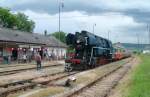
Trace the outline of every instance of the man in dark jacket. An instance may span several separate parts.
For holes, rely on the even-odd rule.
[[[41,57],[39,53],[38,52],[35,56],[35,58],[37,65],[37,70],[40,70],[41,68]]]

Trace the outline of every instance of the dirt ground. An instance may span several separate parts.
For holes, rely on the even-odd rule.
[[[36,68],[36,63],[29,63],[25,64],[10,64],[9,66],[7,65],[0,65],[0,72],[10,71],[14,70],[25,69],[32,68]],[[54,61],[48,62],[42,61],[42,66],[47,66],[59,64],[64,64],[64,61]],[[1,68],[2,67],[4,68]]]
[[[24,80],[33,78],[45,75],[50,74],[56,73],[62,71],[64,71],[64,67],[65,66],[61,65],[58,67],[48,67],[43,69],[39,71],[35,70],[37,69],[33,70],[29,70],[23,71],[19,73],[9,75],[1,76],[0,77],[0,85],[9,83],[14,82],[21,80]]]
[[[126,93],[127,93],[127,89],[130,84],[132,73],[135,69],[136,71],[136,69],[140,62],[140,58],[138,57],[136,57],[136,59],[132,65],[131,63],[132,66],[130,70],[128,72],[123,78],[124,79],[121,79],[119,83],[111,92],[108,96],[109,97],[125,97]]]

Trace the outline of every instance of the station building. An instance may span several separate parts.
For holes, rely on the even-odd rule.
[[[43,59],[47,56],[53,56],[53,59],[60,59],[65,57],[66,51],[67,46],[63,43],[58,40],[54,37],[52,36],[42,35],[34,33],[23,32],[21,31],[15,30],[4,28],[0,28],[0,64],[3,63],[5,63],[4,60],[8,60],[15,61],[21,60],[24,54],[26,54],[30,56],[29,58],[33,57],[33,56],[35,52],[39,52]]]

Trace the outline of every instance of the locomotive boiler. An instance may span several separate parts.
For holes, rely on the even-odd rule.
[[[74,52],[72,53],[68,53],[67,57],[65,61],[65,70],[68,71],[72,71],[74,69],[84,69],[93,68],[97,66],[97,65],[101,65],[106,63],[112,60],[113,49],[112,42],[109,40],[98,36],[86,31],[80,31],[82,32],[77,32],[74,34],[69,33],[66,37],[66,41],[67,45],[73,48],[74,50]]]

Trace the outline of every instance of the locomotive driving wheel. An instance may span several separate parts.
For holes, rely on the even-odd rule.
[[[74,69],[73,68],[71,64],[72,63],[66,63],[65,66],[65,71],[70,72]]]

